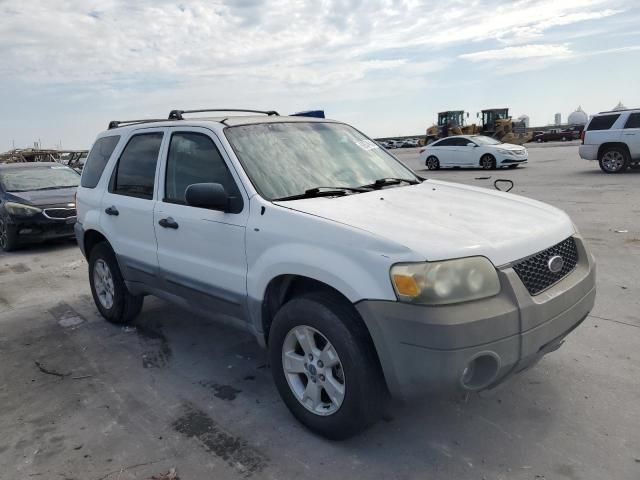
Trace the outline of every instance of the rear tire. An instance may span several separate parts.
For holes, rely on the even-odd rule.
[[[599,159],[599,164],[602,171],[609,174],[614,173],[623,173],[628,167],[630,162],[629,157],[626,151],[619,147],[609,147],[602,152]]]
[[[127,288],[119,268],[114,252],[107,243],[103,242],[97,245],[91,250],[89,258],[89,277],[91,290],[96,306],[104,318],[108,321],[115,324],[126,324],[135,319],[142,309],[144,297],[132,295]]]
[[[480,164],[481,168],[486,169],[495,169],[496,167],[496,161],[494,156],[490,154],[485,154],[481,157],[480,162]]]
[[[8,220],[6,215],[0,215],[0,247],[3,251],[8,252],[15,250],[18,246],[18,243],[15,232],[11,231],[8,224]]]
[[[438,158],[432,155],[426,159],[425,164],[429,171],[430,170],[435,170],[440,169],[440,166]]]
[[[268,348],[274,381],[283,400],[293,415],[304,425],[312,431],[327,438],[337,440],[345,439],[361,432],[380,418],[384,410],[388,396],[381,369],[371,340],[365,326],[354,307],[338,295],[330,292],[312,292],[292,299],[280,308],[275,317],[270,331]],[[322,363],[323,358],[337,359],[340,368],[337,373]]]

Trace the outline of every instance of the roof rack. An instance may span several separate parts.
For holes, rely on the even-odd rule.
[[[626,109],[622,109],[605,111],[598,112],[598,114],[611,113],[623,112],[628,111],[633,111],[640,110],[640,108],[624,108]]]
[[[113,129],[118,128],[123,126],[127,126],[148,123],[157,122],[161,122],[168,121],[165,119],[140,119],[138,120],[125,120],[121,121],[113,120],[115,121],[110,121],[108,125],[108,129]]]
[[[256,110],[248,109],[200,109],[196,110],[172,110],[169,115],[168,120],[183,120],[183,114],[197,113],[214,112],[238,112],[255,113],[264,114],[268,116],[279,116],[278,112],[273,110],[267,111]]]

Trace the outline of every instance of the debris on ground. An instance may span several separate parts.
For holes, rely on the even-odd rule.
[[[34,363],[42,373],[63,378],[71,374],[67,373],[67,374],[60,373],[56,371],[50,370],[44,367],[40,362],[36,361]]]
[[[627,233],[630,231],[626,230],[615,230],[615,233]]]
[[[176,472],[176,468],[171,468],[168,472],[156,476],[152,476],[150,480],[179,480],[179,478]]]

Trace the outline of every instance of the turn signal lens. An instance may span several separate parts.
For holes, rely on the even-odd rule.
[[[393,279],[396,291],[400,295],[412,298],[414,298],[418,296],[420,292],[419,288],[417,284],[412,276],[398,275],[393,275]]]

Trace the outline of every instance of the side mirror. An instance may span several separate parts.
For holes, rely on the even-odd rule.
[[[478,145],[474,144],[476,143],[471,142],[467,143],[467,146],[470,147],[475,147]]]
[[[218,183],[196,183],[188,186],[185,193],[185,198],[187,205],[197,207],[226,212],[229,210],[229,197],[223,186]]]

